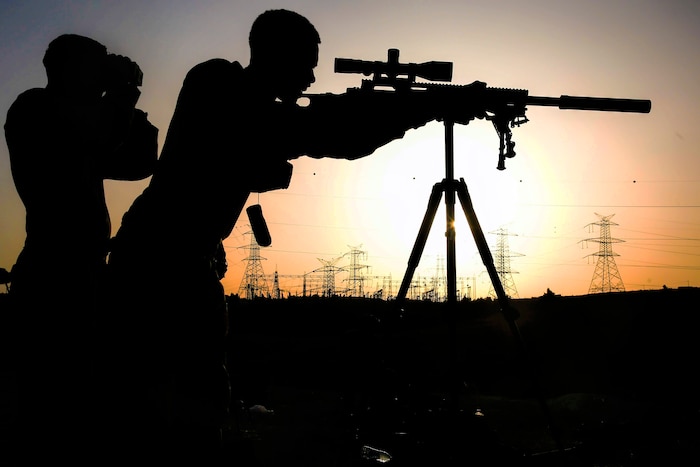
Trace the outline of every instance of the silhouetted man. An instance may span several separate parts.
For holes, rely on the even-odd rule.
[[[140,94],[141,72],[137,65],[125,57],[108,54],[105,46],[87,37],[65,33],[49,43],[43,59],[47,77],[47,87],[30,89],[20,94],[9,110],[4,128],[15,186],[26,210],[26,241],[11,272],[11,296],[14,308],[19,402],[19,460],[28,465],[41,465],[35,457],[73,463],[92,453],[93,434],[101,432],[90,416],[99,412],[95,397],[95,357],[100,354],[94,338],[100,327],[95,303],[98,285],[104,271],[111,229],[103,185],[104,179],[141,180],[151,175],[158,156],[157,128],[150,124],[145,113],[135,107]]]
[[[224,343],[227,330],[227,309],[217,265],[222,240],[229,236],[250,194],[288,187],[292,171],[290,160],[303,156],[354,159],[371,154],[375,149],[438,117],[438,106],[417,97],[415,102],[396,99],[381,102],[342,95],[303,108],[295,102],[315,79],[313,70],[317,66],[320,40],[317,30],[305,17],[287,10],[268,10],[255,19],[249,34],[250,60],[248,66],[215,58],[192,67],[184,80],[157,167],[151,182],[124,216],[110,256],[110,268],[114,277],[115,297],[123,302],[113,314],[119,317],[133,355],[123,371],[134,378],[123,392],[134,397],[139,427],[144,430],[128,443],[160,443],[161,452],[170,452],[181,459],[187,456],[202,458],[220,447],[220,428],[228,407],[229,383],[225,367]],[[153,419],[145,420],[140,414],[153,413]]]

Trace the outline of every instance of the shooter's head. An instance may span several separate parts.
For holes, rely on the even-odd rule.
[[[283,9],[277,9],[266,11],[257,17],[252,26],[249,37],[250,53],[249,69],[254,72],[255,76],[266,88],[267,92],[284,101],[295,101],[315,80],[313,69],[317,66],[320,40],[317,30],[305,17],[295,12]]]

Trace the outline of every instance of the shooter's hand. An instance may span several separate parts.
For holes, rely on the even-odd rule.
[[[439,120],[448,120],[458,124],[466,125],[475,119],[484,119],[487,115],[484,100],[486,87],[486,83],[479,81],[474,81],[473,83],[455,88],[451,87],[431,89],[429,93],[434,93],[434,97],[438,108],[439,116]]]

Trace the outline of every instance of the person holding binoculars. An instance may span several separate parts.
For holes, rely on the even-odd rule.
[[[99,393],[97,347],[103,314],[99,312],[98,296],[112,232],[103,183],[105,179],[140,181],[152,175],[158,156],[158,129],[150,123],[145,112],[136,108],[142,77],[140,67],[127,57],[108,53],[105,46],[90,38],[74,34],[63,34],[51,41],[43,58],[47,79],[46,87],[28,89],[20,94],[9,109],[4,127],[15,188],[26,210],[26,240],[11,271],[11,295],[13,327],[12,355],[17,384],[16,441],[18,464],[41,465],[36,456],[49,455],[51,459],[94,465],[94,459],[89,459],[99,435],[95,425]]]

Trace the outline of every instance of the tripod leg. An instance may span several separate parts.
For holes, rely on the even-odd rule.
[[[496,270],[492,256],[480,225],[476,216],[466,184],[462,178],[457,189],[458,196],[484,264],[492,281],[502,311],[508,323],[512,333],[520,346],[527,364],[532,371],[532,377],[539,403],[552,431],[554,439],[558,448],[562,449],[561,441],[554,427],[552,416],[543,394],[539,381],[539,369],[531,359],[527,347],[516,322],[519,314],[515,309],[510,306],[509,301]]]
[[[398,293],[396,300],[401,301],[405,299],[416,268],[419,263],[435,216],[440,202],[443,190],[443,183],[436,183],[433,187],[426,212],[423,220],[411,254],[408,262],[408,266]]]
[[[457,193],[465,215],[467,219],[482,260],[487,270],[497,296],[499,303],[509,322],[513,323],[510,327],[514,326],[514,321],[518,316],[517,311],[511,308],[508,302],[508,298],[506,294],[499,276],[495,267],[494,261],[490,251],[486,240],[474,210],[470,195],[469,195],[466,184],[462,177],[457,188]]]

